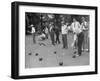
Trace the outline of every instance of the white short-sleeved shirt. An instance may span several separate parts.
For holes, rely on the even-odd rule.
[[[61,28],[62,35],[63,34],[67,34],[68,30],[67,29],[67,25],[63,25]]]
[[[30,33],[35,33],[35,29],[36,28],[32,27],[32,32]]]
[[[81,32],[82,32],[82,30],[80,26],[80,23],[76,21],[77,22],[73,22],[71,25],[73,32],[77,34]]]

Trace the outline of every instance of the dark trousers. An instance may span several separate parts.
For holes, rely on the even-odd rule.
[[[76,39],[74,45],[75,49],[77,49],[77,41]]]
[[[83,31],[84,37],[83,45],[83,49],[88,49],[88,42],[89,44],[88,40],[89,42],[88,37],[88,31],[86,30],[87,31]]]
[[[45,34],[47,39],[48,39],[48,33]]]
[[[60,43],[59,37],[60,33],[59,32],[55,32],[56,38],[56,44],[57,42]]]
[[[33,33],[33,43],[36,43],[35,37],[35,33]]]
[[[80,32],[77,36],[77,41],[78,39],[77,43],[78,49],[78,54],[81,55],[82,51],[82,46],[84,39],[84,35],[82,31],[81,34]]]
[[[50,31],[50,36],[52,44],[54,45],[55,43],[54,34],[53,30],[51,33]]]
[[[67,34],[62,34],[62,36],[63,48],[68,48],[67,39]]]

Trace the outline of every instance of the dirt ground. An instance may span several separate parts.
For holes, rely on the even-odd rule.
[[[59,67],[66,66],[76,66],[89,65],[89,52],[82,52],[82,56],[81,56],[74,58],[73,57],[75,49],[74,50],[71,46],[71,44],[73,40],[73,36],[74,35],[70,34],[68,36],[68,49],[62,49],[62,41],[61,36],[60,34],[60,39],[61,43],[54,46],[51,43],[50,36],[49,39],[42,41],[38,41],[38,39],[36,36],[36,44],[33,44],[33,40],[32,35],[27,35],[25,38],[25,68],[33,68],[48,67],[54,67],[61,66]],[[40,43],[44,43],[46,45],[41,45]]]

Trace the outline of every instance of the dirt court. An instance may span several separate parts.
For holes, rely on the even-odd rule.
[[[71,46],[71,44],[73,40],[73,35],[71,34],[69,34],[67,38],[68,38],[68,49],[62,49],[62,41],[61,36],[60,34],[60,39],[61,43],[54,46],[51,43],[50,36],[49,39],[42,41],[38,41],[37,36],[36,39],[36,44],[33,44],[33,40],[32,35],[26,35],[25,38],[25,68],[39,68],[43,67],[41,68],[46,67],[54,67],[61,66],[59,67],[66,66],[78,66],[89,65],[89,52],[82,52],[82,56],[76,57],[77,58],[72,58],[74,54],[75,48],[74,50]],[[41,45],[40,43],[44,43],[46,45]]]

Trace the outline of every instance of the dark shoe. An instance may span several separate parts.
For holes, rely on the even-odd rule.
[[[64,49],[65,49],[65,47],[61,48]]]
[[[81,54],[77,54],[80,56],[81,56]]]
[[[72,55],[72,58],[76,58],[75,54],[73,57]]]

